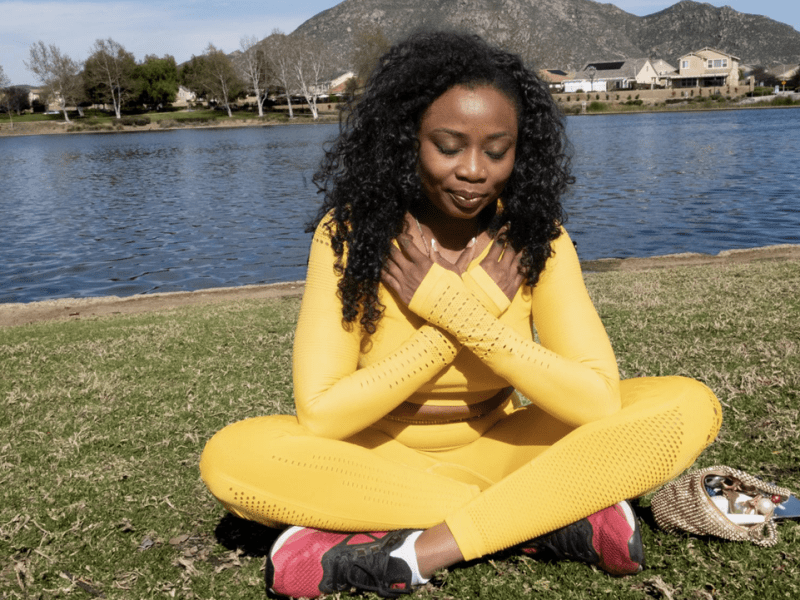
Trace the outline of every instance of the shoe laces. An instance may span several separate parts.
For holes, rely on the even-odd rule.
[[[343,583],[338,586],[341,592],[352,586],[363,591],[373,592],[383,597],[394,598],[411,593],[411,588],[397,588],[391,587],[393,583],[397,583],[402,581],[391,581],[392,577],[390,572],[392,559],[389,548],[398,536],[400,532],[390,532],[376,544],[357,550],[353,553],[344,553],[338,556],[336,562],[336,581]],[[347,588],[343,586],[346,581]]]
[[[588,522],[583,519],[535,540],[535,547],[548,550],[558,559],[570,558],[592,563],[598,560],[598,556],[591,542],[592,538],[592,529]]]

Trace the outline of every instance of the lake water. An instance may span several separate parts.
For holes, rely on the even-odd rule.
[[[320,159],[322,143],[337,134],[336,124],[216,130],[186,130],[116,134],[0,138],[0,302],[26,302],[55,298],[179,291],[304,279],[309,239],[302,226],[320,203],[311,177]],[[746,110],[738,111],[569,117],[568,128],[575,150],[574,171],[577,181],[565,201],[569,216],[567,226],[583,259],[661,255],[682,252],[716,253],[722,250],[800,241],[800,110]]]

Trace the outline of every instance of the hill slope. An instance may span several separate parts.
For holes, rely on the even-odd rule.
[[[496,41],[516,40],[517,46],[524,49],[539,66],[578,69],[589,60],[604,60],[645,57],[662,58],[674,64],[680,55],[708,46],[736,55],[746,64],[764,64],[800,61],[800,32],[789,26],[765,17],[740,13],[728,7],[718,8],[708,4],[685,0],[663,11],[644,17],[635,16],[612,5],[585,0],[346,0],[304,22],[292,35],[306,35],[326,45],[335,63],[341,67],[349,66],[352,34],[368,23],[377,23],[390,41],[397,41],[417,28],[467,28]]]

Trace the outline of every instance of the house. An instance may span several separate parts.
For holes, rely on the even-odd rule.
[[[700,50],[686,54],[679,59],[678,73],[668,77],[672,88],[737,86],[740,84],[739,76],[740,58],[715,49],[706,47]]]
[[[337,77],[333,78],[330,82],[328,90],[328,94],[341,94],[345,92],[347,84],[349,80],[355,77],[355,73],[351,71],[342,74]]]
[[[651,61],[653,67],[657,74],[657,82],[660,87],[669,87],[669,78],[673,75],[677,74],[677,69],[662,59],[656,59]]]
[[[175,102],[172,104],[175,106],[186,106],[196,101],[197,99],[197,94],[184,86],[180,85],[177,93]]]
[[[581,91],[586,92],[609,91],[617,89],[633,89],[639,86],[656,86],[659,82],[659,75],[649,59],[641,58],[615,61],[599,62],[590,62],[572,79],[564,81],[564,92],[571,92]]]
[[[776,65],[768,69],[767,73],[774,76],[777,81],[782,82],[788,81],[795,77],[800,69],[800,65],[788,63],[783,63],[785,64]]]
[[[558,93],[564,91],[564,82],[570,78],[568,73],[562,70],[556,69],[543,69],[538,72],[539,79],[548,84],[550,91],[554,93]]]

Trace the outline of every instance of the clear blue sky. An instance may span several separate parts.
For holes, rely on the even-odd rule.
[[[288,33],[313,16],[340,3],[339,0],[215,0],[176,0],[160,3],[142,0],[0,0],[0,63],[13,84],[37,83],[22,62],[28,58],[30,46],[39,40],[55,45],[75,60],[85,60],[95,39],[112,37],[140,60],[147,54],[172,54],[179,63],[187,60],[194,54],[201,54],[209,42],[229,53],[238,48],[242,36],[266,37],[276,27]],[[740,12],[764,15],[800,30],[800,2],[793,0],[713,0],[709,3],[718,6],[727,5]],[[608,0],[629,13],[641,16],[651,14],[675,4],[677,0]]]

